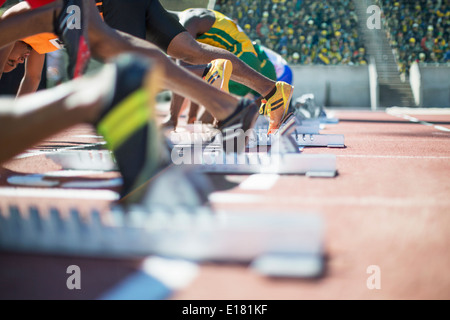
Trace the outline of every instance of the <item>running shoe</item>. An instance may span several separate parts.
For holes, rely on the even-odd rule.
[[[260,110],[264,115],[268,115],[270,119],[268,134],[274,134],[279,128],[285,119],[289,108],[290,103],[293,93],[293,88],[294,87],[285,82],[279,81],[276,84],[275,93],[261,105]]]
[[[257,104],[252,100],[246,98],[242,98],[239,103],[237,109],[226,119],[222,121],[218,121],[216,124],[216,128],[221,131],[223,147],[226,153],[230,153],[234,152],[239,153],[244,152],[250,135],[249,132],[254,126],[259,115]]]
[[[86,70],[91,56],[89,47],[87,34],[88,26],[88,19],[86,11],[84,7],[83,0],[63,0],[63,5],[59,16],[54,18],[54,31],[55,33],[63,43],[67,51],[69,57],[68,68],[67,72],[70,79],[76,78],[82,75]]]
[[[99,119],[94,125],[107,143],[107,147],[111,150],[123,178],[122,199],[125,203],[139,201],[145,191],[145,185],[156,175],[170,164],[169,146],[159,130],[154,112],[155,98],[158,92],[160,80],[163,76],[163,70],[149,59],[135,54],[123,54],[110,64],[114,69],[113,85]]]
[[[206,74],[203,79],[213,86],[226,92],[229,92],[229,86],[228,88],[229,81],[231,77],[232,71],[233,69],[231,61],[224,59],[214,59],[208,66],[206,70],[208,70]]]

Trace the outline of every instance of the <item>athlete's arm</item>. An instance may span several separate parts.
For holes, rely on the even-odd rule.
[[[25,73],[20,85],[17,95],[18,96],[36,92],[41,81],[41,77],[45,60],[45,54],[39,54],[33,49],[25,64]]]

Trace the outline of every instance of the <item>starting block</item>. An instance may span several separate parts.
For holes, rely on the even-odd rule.
[[[204,173],[231,174],[256,174],[260,173],[273,174],[298,175],[306,175],[310,177],[335,177],[337,174],[337,159],[335,155],[327,154],[319,154],[281,153],[248,152],[244,153],[226,153],[222,150],[218,150],[210,152],[192,152],[192,148],[188,147],[189,148],[173,149],[172,154],[172,159],[178,164],[193,167]]]
[[[197,151],[190,146],[177,146],[172,149],[172,159],[175,165],[183,165],[195,167],[199,172],[206,173],[231,174],[249,174],[264,173],[300,175],[306,175],[310,177],[335,177],[337,173],[336,155],[327,154],[301,154],[296,147],[297,152],[291,152],[287,153],[279,152],[250,152],[238,154],[236,153],[226,153],[220,148],[205,148]],[[97,170],[106,171],[106,169],[117,170],[114,158],[111,152],[102,150],[101,155],[95,155],[96,151],[80,151],[75,152],[63,152],[56,154],[47,154],[46,156],[62,167],[62,170]],[[77,161],[81,158],[84,161]]]
[[[291,115],[283,124],[277,134],[268,136],[267,134],[268,126],[268,121],[264,117],[260,116],[254,128],[248,134],[249,138],[248,147],[253,148],[257,146],[269,146],[274,144],[273,139],[285,139],[290,134],[293,138],[297,149],[300,147],[320,147],[341,148],[345,147],[345,139],[344,135],[334,134],[319,134],[320,128],[320,123],[318,119],[304,120],[299,120],[295,115]],[[205,127],[199,124],[185,126],[184,131],[178,132],[171,132],[167,138],[175,148],[185,148],[191,146],[196,146],[211,150],[219,150],[223,148],[222,143],[214,133],[214,129]],[[283,128],[289,128],[289,130],[283,130]]]
[[[65,151],[45,153],[46,157],[62,167],[63,170],[89,170],[112,171],[118,171],[118,168],[113,156],[112,152],[108,150],[65,150]]]
[[[337,173],[337,160],[335,155],[324,154],[312,155],[301,154],[299,147],[292,133],[295,128],[295,121],[289,121],[275,134],[269,150],[268,146],[264,152],[227,153],[223,150],[221,141],[216,146],[214,142],[206,146],[200,145],[174,145],[172,151],[171,157],[174,164],[192,166],[205,173],[230,174],[256,174],[261,173],[301,175],[306,175],[312,177],[335,177]],[[253,147],[254,136],[249,136],[249,147]]]
[[[319,134],[321,129],[321,123],[319,119],[306,119],[295,116],[297,121],[295,131],[300,134]],[[269,122],[265,116],[260,115],[257,120],[254,127],[256,132],[263,132],[263,131],[267,132],[269,126]]]
[[[191,143],[172,145],[171,160],[175,166],[184,165],[194,168],[203,173],[232,174],[244,174],[267,173],[279,174],[304,175],[311,177],[335,177],[337,173],[336,156],[329,154],[306,155],[301,153],[297,139],[302,139],[311,142],[315,142],[316,136],[307,136],[297,137],[294,132],[296,128],[295,118],[291,118],[280,129],[276,134],[272,135],[271,140],[259,148],[259,152],[233,153],[224,152],[221,140],[205,144],[201,136],[201,143],[192,145]],[[45,154],[49,158],[61,166],[63,170],[117,170],[113,154],[107,150],[78,150],[76,151],[64,151]],[[252,135],[249,139],[249,147],[257,141]]]
[[[255,135],[250,141],[251,143],[249,147],[269,145],[273,145],[275,140],[288,139],[288,134],[291,142],[296,144],[299,147],[320,147],[341,148],[345,147],[345,139],[344,135],[332,134],[324,134],[302,133],[297,130],[302,127],[295,115],[290,115],[281,126],[278,133],[267,137],[267,128],[255,131]],[[289,128],[289,130],[285,130],[284,128]]]
[[[308,213],[266,213],[212,212],[207,208],[197,208],[194,212],[183,208],[168,212],[155,207],[150,211],[137,207],[131,208],[127,211],[117,208],[103,214],[95,210],[91,211],[87,217],[81,215],[77,208],[63,213],[55,208],[42,212],[32,206],[22,213],[18,207],[10,207],[6,214],[0,213],[0,249],[19,252],[109,258],[132,258],[156,255],[171,258],[178,258],[201,262],[232,262],[245,263],[254,262],[257,269],[270,275],[280,275],[306,277],[318,276],[322,271],[324,242],[324,228],[322,219],[319,215]],[[308,268],[292,270],[286,275],[286,271],[293,262],[297,264],[308,263]],[[284,266],[275,264],[284,261]],[[311,258],[314,262],[311,266]]]
[[[145,190],[136,201],[147,211],[155,207],[161,208],[165,211],[172,211],[181,208],[187,209],[192,211],[200,207],[205,207],[209,205],[209,195],[214,189],[209,180],[202,172],[193,167],[175,166],[172,165],[165,168],[151,179],[151,182],[146,185]],[[141,192],[137,190],[136,193]]]
[[[309,119],[315,119],[319,121],[322,125],[331,124],[335,124],[339,123],[339,119],[328,116],[326,112],[324,107],[316,104],[314,94],[310,93],[302,95],[293,101],[293,106],[294,112],[299,118],[304,119],[302,118]]]

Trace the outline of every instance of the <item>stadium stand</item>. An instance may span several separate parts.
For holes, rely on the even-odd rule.
[[[437,1],[425,0],[402,1],[386,0],[377,0],[377,4],[382,10],[382,16],[384,27],[398,65],[399,72],[407,77],[411,64],[415,62],[436,64],[449,62],[450,53],[448,45],[450,30],[450,6],[448,1],[442,0]]]
[[[354,65],[363,65],[367,64],[366,52],[361,38],[358,31],[358,21],[353,0],[319,1],[306,0],[270,1],[224,0],[226,1],[216,1],[215,9],[234,19],[247,33],[253,39],[259,39],[263,45],[279,53],[291,64]]]

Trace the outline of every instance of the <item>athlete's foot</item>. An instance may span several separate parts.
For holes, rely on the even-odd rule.
[[[205,110],[203,114],[200,116],[199,121],[204,124],[213,124],[215,120],[213,116],[208,112]]]
[[[206,74],[204,75],[203,79],[213,86],[226,92],[229,92],[229,88],[228,84],[231,77],[232,71],[233,69],[231,61],[224,59],[215,59],[210,63],[205,71]]]
[[[276,133],[285,119],[288,111],[293,92],[293,87],[286,82],[278,81],[274,89],[274,93],[267,99],[263,100],[260,109],[260,113],[266,115],[270,116],[270,121],[269,125],[268,134],[272,134]]]
[[[248,142],[249,130],[252,129],[259,115],[258,111],[259,109],[258,105],[252,100],[243,98],[239,102],[238,106],[234,112],[224,120],[216,122],[216,127],[222,133],[223,145],[225,152],[229,153],[234,152],[241,153],[239,152],[244,152]]]
[[[192,117],[188,117],[187,124],[190,125],[188,124],[193,124],[197,121],[197,117],[195,116],[190,116]]]
[[[178,117],[175,117],[169,116],[160,124],[161,128],[165,131],[173,131],[176,129],[178,122]]]
[[[80,76],[85,72],[91,56],[89,46],[87,33],[88,27],[88,18],[87,9],[83,0],[63,0],[61,9],[55,9],[54,14],[54,32],[64,44],[69,57],[68,66],[68,74],[69,78],[76,78]]]
[[[146,184],[161,170],[169,165],[170,159],[166,143],[158,128],[154,115],[155,98],[159,88],[158,84],[162,76],[162,69],[145,57],[127,54],[118,57],[111,65],[114,70],[109,96],[97,120],[94,124],[98,132],[104,137],[108,147],[113,153],[123,179],[122,197],[126,197],[123,202],[130,203],[138,202],[144,193]]]

